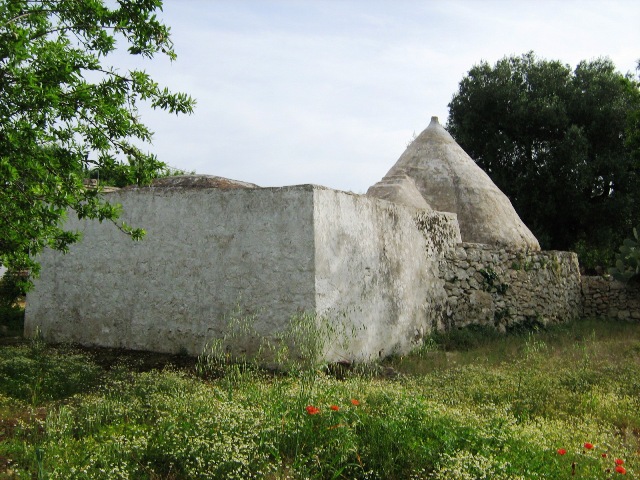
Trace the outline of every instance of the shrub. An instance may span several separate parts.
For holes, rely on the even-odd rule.
[[[633,229],[633,238],[627,238],[619,248],[619,253],[616,253],[615,266],[609,269],[609,273],[616,279],[625,283],[632,281],[637,281],[640,277],[640,249],[638,245],[640,241],[639,235],[640,225]]]
[[[0,307],[12,307],[16,304],[18,300],[26,294],[25,285],[25,278],[26,276],[24,272],[16,272],[8,270],[0,280]]]
[[[0,305],[0,337],[14,337],[21,336],[24,328],[24,309],[17,305],[9,306]]]

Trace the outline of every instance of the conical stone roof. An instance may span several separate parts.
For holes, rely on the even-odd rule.
[[[426,202],[433,210],[457,213],[462,242],[500,245],[520,249],[540,250],[538,241],[518,216],[509,200],[498,188],[484,171],[472,160],[439,123],[437,117],[432,117],[430,125],[413,141],[381,181],[369,188],[367,195],[384,198],[400,203],[417,206],[414,194],[404,199],[408,177]],[[390,192],[396,188],[395,194]]]

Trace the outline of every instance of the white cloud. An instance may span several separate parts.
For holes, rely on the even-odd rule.
[[[158,112],[143,112],[143,118],[156,133],[153,150],[167,163],[181,168],[254,182],[264,186],[311,183],[361,192],[384,175],[402,153],[413,132],[426,127],[432,114],[446,122],[447,105],[464,74],[482,58],[492,63],[505,56],[533,50],[541,57],[558,59],[573,66],[580,60],[608,55],[622,72],[634,69],[638,58],[640,5],[635,2],[551,1],[426,1],[242,1],[166,1],[163,17],[172,29],[178,55],[177,63],[157,59],[144,66],[158,82],[191,94],[199,101],[193,117],[177,117]]]

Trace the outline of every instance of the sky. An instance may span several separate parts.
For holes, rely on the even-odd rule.
[[[392,167],[413,137],[427,127],[432,115],[446,123],[449,103],[464,75],[483,59],[493,65],[503,57],[534,51],[539,58],[558,60],[574,68],[580,61],[609,56],[621,73],[634,72],[640,57],[640,1],[512,0],[508,1],[354,0],[166,0],[160,18],[170,26],[178,59],[172,63],[162,55],[146,63],[120,52],[109,59],[121,69],[144,68],[160,85],[191,94],[198,102],[192,116],[174,116],[160,110],[141,109],[142,120],[156,133],[150,150],[171,167],[250,182],[266,187],[311,183],[362,194]]]

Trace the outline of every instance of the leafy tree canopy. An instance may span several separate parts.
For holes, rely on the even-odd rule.
[[[521,56],[504,58],[492,66],[485,62],[475,65],[462,80],[449,105],[448,129],[461,146],[469,153],[511,200],[517,212],[546,249],[577,249],[584,266],[590,267],[610,263],[615,248],[632,226],[640,221],[640,138],[637,133],[640,122],[640,85],[632,76],[619,73],[608,58],[581,62],[574,70],[559,62],[539,59],[531,52]]]
[[[120,207],[104,200],[99,190],[84,189],[83,180],[89,170],[118,171],[133,183],[146,184],[166,166],[154,156],[139,147],[151,141],[152,133],[140,120],[137,109],[141,101],[172,113],[192,113],[195,101],[184,93],[173,93],[161,87],[143,70],[122,71],[109,64],[109,55],[120,43],[126,45],[130,54],[150,59],[161,52],[172,60],[176,57],[169,35],[169,28],[158,20],[156,12],[162,8],[162,0],[3,0],[0,4],[0,262],[13,270],[28,269],[37,274],[38,265],[34,258],[45,246],[66,252],[69,245],[79,240],[79,233],[64,230],[63,221],[69,210],[79,217],[110,221],[137,240],[145,233],[117,221]]]

